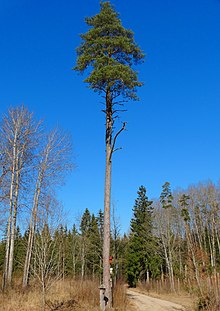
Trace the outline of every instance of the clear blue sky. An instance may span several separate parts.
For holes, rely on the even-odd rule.
[[[137,42],[147,55],[145,63],[138,67],[140,78],[146,84],[139,91],[140,101],[127,103],[128,112],[122,115],[122,121],[128,121],[127,130],[119,138],[118,145],[124,149],[115,154],[113,166],[113,180],[112,195],[122,227],[122,231],[127,231],[132,213],[132,209],[138,187],[143,184],[147,189],[150,198],[159,196],[163,182],[169,181],[174,189],[178,187],[186,188],[190,184],[210,179],[217,183],[219,178],[220,156],[220,0],[186,0],[182,1],[170,0],[113,0],[112,3],[120,14],[124,26],[133,30]],[[104,116],[100,97],[87,88],[83,81],[83,77],[71,70],[75,63],[76,58],[75,49],[80,43],[79,34],[87,30],[84,20],[85,16],[91,16],[99,12],[99,0],[63,0],[0,0],[0,109],[2,114],[8,107],[23,103],[40,118],[44,118],[50,127],[58,124],[72,133],[74,145],[75,163],[77,167],[60,193],[65,209],[68,213],[67,223],[71,225],[75,221],[75,217],[87,208],[95,214],[103,205],[104,159]]]

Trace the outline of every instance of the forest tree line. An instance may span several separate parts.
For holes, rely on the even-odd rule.
[[[62,183],[67,172],[72,169],[71,154],[71,140],[68,134],[57,128],[48,132],[41,121],[36,121],[33,115],[23,105],[15,108],[10,108],[3,118],[0,129],[1,140],[1,174],[0,178],[1,188],[1,227],[3,231],[2,240],[0,244],[0,270],[2,271],[3,289],[13,284],[13,275],[22,276],[22,283],[24,288],[32,279],[37,280],[44,286],[50,286],[54,279],[63,278],[67,276],[84,279],[89,278],[97,278],[102,279],[102,264],[103,226],[104,216],[101,209],[96,216],[86,208],[81,218],[70,230],[62,219],[62,208],[56,197],[56,190]],[[171,185],[167,182],[163,185],[160,197],[152,201],[148,197],[144,185],[139,188],[133,208],[133,214],[130,224],[130,229],[127,234],[121,235],[119,222],[112,214],[111,243],[111,248],[113,275],[115,282],[119,277],[127,280],[128,284],[133,287],[139,282],[148,283],[152,280],[160,280],[161,284],[166,281],[169,286],[170,291],[176,292],[181,283],[188,291],[197,290],[201,296],[209,289],[214,288],[216,299],[219,295],[220,241],[220,219],[219,210],[220,188],[211,182],[203,183],[190,187],[185,191],[179,191],[171,192]],[[19,225],[20,220],[25,218],[26,229],[21,232]]]
[[[175,279],[181,279],[189,289],[196,284],[198,290],[202,293],[204,289],[203,278],[210,277],[209,282],[217,281],[219,266],[220,245],[219,241],[220,225],[219,203],[220,195],[220,188],[211,182],[203,183],[190,187],[185,191],[176,191],[172,194],[170,185],[167,181],[162,187],[162,191],[159,199],[154,201],[149,201],[144,186],[140,187],[136,201],[133,209],[134,213],[131,223],[131,231],[129,236],[127,265],[130,284],[135,286],[139,280],[147,281],[150,277],[163,279],[165,277],[169,279],[170,290],[175,292]]]

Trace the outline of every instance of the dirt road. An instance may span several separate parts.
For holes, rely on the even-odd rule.
[[[148,296],[137,292],[136,291],[128,290],[127,293],[128,296],[137,311],[178,311],[176,310],[182,311],[186,311],[186,310],[183,306],[167,301],[151,297]]]

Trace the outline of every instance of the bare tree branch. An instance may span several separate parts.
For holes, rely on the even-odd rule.
[[[126,126],[127,122],[123,122],[123,124],[121,128],[115,135],[113,139],[113,142],[111,147],[111,151],[109,159],[110,162],[112,157],[113,152],[115,152],[115,151],[120,149],[121,148],[114,149],[117,138],[120,134],[120,133],[126,129]]]

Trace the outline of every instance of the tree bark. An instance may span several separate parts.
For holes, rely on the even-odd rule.
[[[24,268],[23,274],[23,278],[22,285],[24,289],[27,286],[28,282],[30,266],[32,250],[33,246],[34,230],[33,225],[31,220],[30,224],[29,229],[28,241],[26,254]]]
[[[3,276],[2,287],[3,291],[5,289],[7,284],[8,268],[9,256],[10,246],[10,242],[11,226],[12,210],[10,210],[10,214],[8,219],[7,230],[6,247],[5,258],[4,269]]]
[[[193,244],[192,238],[189,225],[186,221],[185,223],[185,227],[186,235],[187,240],[188,248],[191,253],[192,262],[194,267],[195,273],[195,277],[197,284],[199,292],[200,295],[203,296],[203,291],[202,289],[200,276],[199,269],[195,253],[194,249],[195,249],[194,245]]]
[[[112,114],[112,103],[110,91],[107,91],[106,96],[106,160],[105,175],[104,210],[104,228],[103,251],[103,283],[105,287],[105,295],[108,300],[107,304],[107,308],[110,308],[112,304],[111,294],[110,273],[110,265],[109,261],[110,253],[110,217],[111,183],[111,167],[112,165],[111,158],[113,150],[112,149],[112,129],[113,125]]]
[[[12,153],[12,159],[11,178],[9,198],[10,209],[8,221],[7,236],[6,248],[5,259],[4,276],[3,279],[3,289],[5,289],[7,285],[11,286],[12,276],[13,263],[14,251],[14,239],[16,227],[17,208],[18,190],[18,151],[17,140],[18,134],[18,130],[16,127],[13,140]]]
[[[29,229],[28,241],[26,254],[24,267],[23,276],[23,280],[22,285],[24,289],[28,284],[29,275],[30,269],[31,258],[33,246],[35,230],[37,221],[37,214],[39,202],[39,199],[41,191],[42,178],[43,174],[39,174],[39,180],[37,180],[35,193],[34,198],[33,207],[31,216],[30,220]]]
[[[103,283],[105,286],[106,290],[105,295],[108,299],[108,304],[110,308],[111,305],[111,297],[110,276],[110,265],[109,261],[110,253],[110,202],[111,180],[111,161],[109,160],[110,152],[111,154],[111,150],[108,145],[106,151],[106,166],[105,185],[105,189],[104,210],[104,231],[103,252]]]
[[[11,227],[10,247],[9,259],[8,272],[8,285],[11,286],[12,284],[13,263],[14,261],[14,246],[15,240],[16,226],[17,216],[18,202],[19,188],[20,170],[18,162],[18,159],[16,159],[16,177],[15,188],[15,192],[14,197],[15,195],[14,202],[14,208]]]

